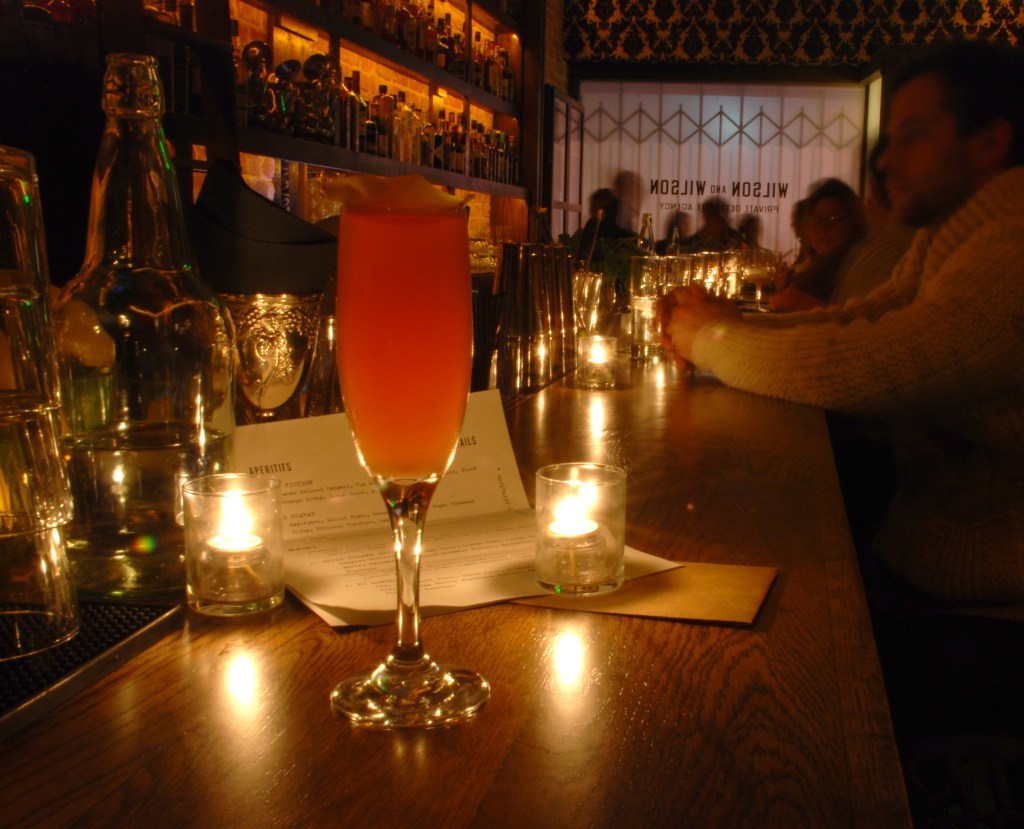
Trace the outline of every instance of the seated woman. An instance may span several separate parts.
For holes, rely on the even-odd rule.
[[[840,265],[847,253],[866,233],[867,229],[863,206],[857,194],[846,184],[838,179],[830,178],[815,186],[807,198],[806,230],[808,243],[812,251],[812,261],[804,270],[793,274],[790,282],[771,299],[771,308],[780,311],[808,310],[828,303]]]
[[[865,296],[878,286],[889,279],[898,261],[909,248],[915,233],[914,229],[898,222],[892,214],[892,205],[885,188],[884,173],[878,168],[878,159],[886,144],[882,138],[869,153],[867,166],[868,174],[864,206],[868,229],[866,236],[852,247],[839,267],[828,305],[842,305],[853,298]]]

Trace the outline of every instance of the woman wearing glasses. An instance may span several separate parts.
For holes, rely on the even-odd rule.
[[[813,260],[805,269],[793,274],[790,282],[772,298],[771,307],[778,311],[790,311],[810,309],[827,303],[841,263],[854,244],[865,236],[867,227],[863,206],[859,196],[846,184],[838,179],[830,178],[816,184],[807,198],[805,230]]]

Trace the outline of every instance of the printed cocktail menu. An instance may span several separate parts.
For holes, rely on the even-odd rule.
[[[394,621],[396,600],[395,553],[384,502],[358,458],[346,416],[338,414],[239,427],[235,436],[235,471],[277,476],[282,482],[282,507],[287,545],[286,585],[322,618],[334,626],[378,624]],[[420,599],[423,616],[540,594],[534,578],[535,520],[524,491],[497,390],[471,394],[459,442],[452,465],[440,484],[428,512],[421,561]],[[628,579],[674,568],[680,565],[626,548],[626,573]]]

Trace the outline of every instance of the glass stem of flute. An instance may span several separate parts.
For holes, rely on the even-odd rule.
[[[393,531],[399,599],[397,611],[397,639],[390,658],[407,666],[428,661],[425,656],[420,634],[419,591],[420,558],[422,535],[428,506],[437,482],[420,482],[407,486],[386,482],[381,490],[386,502]]]

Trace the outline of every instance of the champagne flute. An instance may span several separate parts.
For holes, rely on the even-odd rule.
[[[755,286],[755,311],[764,312],[768,310],[762,303],[763,287],[774,281],[778,268],[778,256],[774,251],[758,248],[746,251],[743,272],[744,279]]]
[[[342,396],[360,459],[386,502],[393,532],[398,594],[396,645],[380,666],[344,680],[331,694],[332,708],[358,724],[395,728],[427,727],[459,722],[472,716],[488,699],[490,688],[485,679],[471,670],[437,664],[425,650],[420,637],[419,574],[422,532],[431,497],[454,455],[467,402],[471,375],[472,323],[467,217],[462,208],[344,207],[340,218],[337,305],[338,367]]]

